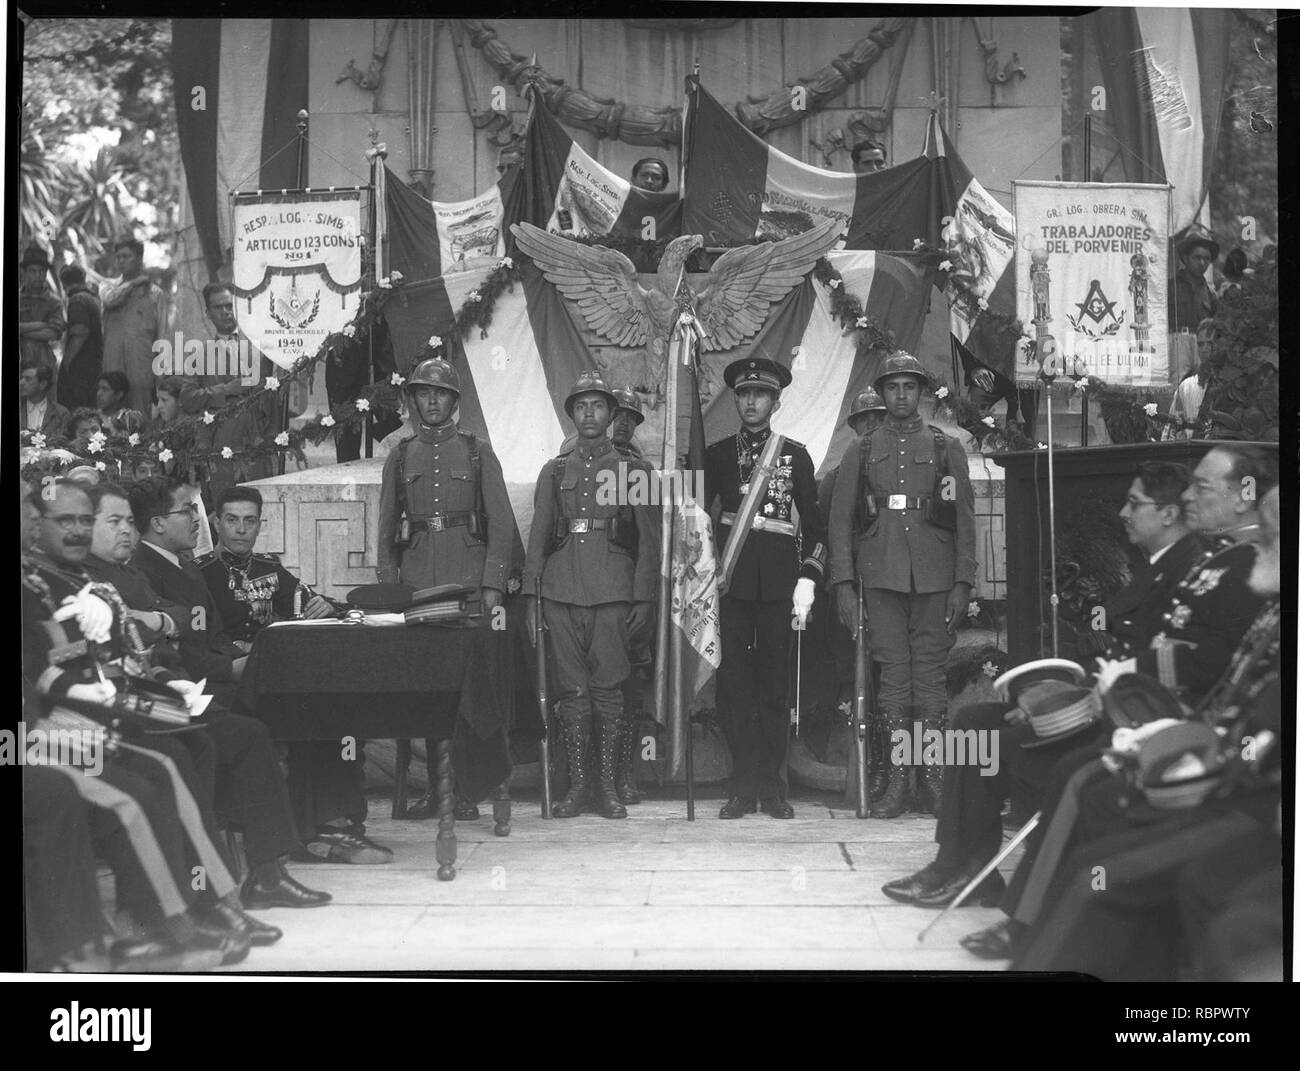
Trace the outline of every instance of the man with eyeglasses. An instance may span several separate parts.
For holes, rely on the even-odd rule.
[[[935,860],[917,873],[884,885],[883,892],[894,900],[926,906],[945,906],[997,852],[1001,843],[1001,809],[1009,794],[1027,814],[1062,751],[1061,744],[1024,750],[1020,746],[1035,739],[1023,713],[1002,703],[969,704],[956,714],[953,728],[998,731],[1000,764],[997,774],[983,777],[978,766],[945,768],[943,799],[935,836],[940,847]],[[1104,606],[1106,630],[1111,638],[1106,654],[1121,659],[1147,647],[1159,630],[1176,586],[1208,551],[1208,541],[1190,530],[1179,502],[1191,479],[1185,466],[1163,462],[1143,462],[1130,486],[1120,516],[1129,539],[1144,558],[1125,587]],[[992,874],[977,898],[993,901],[1001,890],[1001,878]],[[1069,736],[1068,744],[1078,747],[1097,736],[1096,726],[1086,735]]]

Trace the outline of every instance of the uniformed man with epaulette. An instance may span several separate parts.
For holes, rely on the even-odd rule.
[[[725,382],[733,391],[742,426],[736,434],[709,446],[705,455],[705,504],[710,510],[716,497],[722,510],[718,527],[722,661],[717,678],[717,705],[731,751],[732,773],[728,799],[718,817],[734,820],[754,811],[760,800],[763,812],[777,818],[793,818],[782,773],[789,741],[788,658],[792,628],[804,628],[826,563],[825,528],[818,505],[814,466],[805,446],[772,431],[769,421],[779,406],[781,390],[793,380],[790,370],[766,358],[745,358],[731,363],[724,371]]]
[[[878,702],[889,733],[910,732],[913,715],[928,729],[943,729],[947,711],[946,664],[957,627],[964,620],[975,575],[974,502],[965,453],[958,440],[924,421],[918,412],[922,392],[931,383],[918,359],[901,351],[887,358],[874,385],[888,407],[885,423],[850,446],[842,459],[830,515],[831,569],[841,621],[856,636],[858,613],[856,579],[863,577],[873,656],[882,666]],[[891,766],[886,792],[870,815],[890,819],[905,810],[908,770]],[[942,766],[924,766],[924,782],[935,813],[941,796]]]
[[[400,442],[384,461],[380,502],[377,575],[380,583],[402,582],[418,590],[453,583],[479,592],[482,621],[488,625],[507,592],[513,530],[513,514],[499,461],[488,442],[459,429],[454,419],[462,389],[458,371],[444,359],[435,357],[421,361],[403,386],[417,434]],[[408,808],[406,817],[418,819],[437,816],[438,798],[433,777],[429,777],[429,791]],[[473,800],[458,799],[457,818],[478,818]],[[426,740],[428,757],[436,753],[435,740]]]
[[[618,400],[596,371],[581,373],[564,403],[580,437],[572,450],[547,462],[538,477],[523,580],[531,635],[538,611],[545,615],[555,682],[555,712],[565,741],[570,785],[567,794],[552,806],[553,818],[579,816],[589,800],[588,758],[595,720],[600,724],[599,773],[596,797],[599,813],[606,818],[625,818],[627,814],[616,787],[618,758],[626,712],[621,688],[629,675],[628,638],[649,630],[659,573],[659,518],[655,507],[628,503],[629,474],[637,469],[649,472],[647,464],[616,449],[606,433]],[[539,579],[542,607],[537,607],[534,593]]]

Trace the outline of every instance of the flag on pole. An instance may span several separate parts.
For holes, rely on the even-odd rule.
[[[399,270],[407,280],[429,279],[474,263],[479,258],[501,258],[506,252],[506,212],[518,174],[517,168],[509,168],[502,179],[480,194],[462,201],[444,202],[428,199],[385,166],[380,169],[384,195],[376,200],[384,207],[379,216],[379,248],[386,249],[385,268]]]
[[[1224,9],[1159,7],[1105,8],[1087,16],[1096,43],[1107,100],[1104,116],[1120,146],[1122,176],[1130,181],[1173,186],[1172,230],[1177,234],[1195,222],[1210,229],[1208,190],[1219,129],[1228,63],[1232,13]]]
[[[717,559],[711,520],[697,493],[701,494],[704,465],[704,430],[695,370],[695,355],[699,337],[694,317],[688,311],[679,318],[670,340],[666,405],[670,415],[685,411],[689,424],[684,445],[679,436],[679,420],[665,420],[664,469],[670,475],[662,481],[665,543],[661,553],[661,581],[669,597],[660,601],[669,618],[660,631],[660,647],[656,661],[656,694],[661,700],[657,710],[669,729],[669,773],[675,776],[681,772],[690,730],[691,705],[720,663],[721,651]],[[677,465],[681,446],[686,445],[686,468]]]

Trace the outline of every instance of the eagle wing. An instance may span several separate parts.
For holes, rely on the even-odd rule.
[[[841,227],[833,220],[828,220],[809,231],[777,242],[738,247],[723,254],[711,268],[705,288],[698,294],[696,303],[701,323],[707,334],[703,347],[709,351],[729,349],[757,332],[765,322],[770,306],[781,299],[800,283],[819,258],[832,249],[840,237]]]
[[[529,256],[564,296],[577,304],[589,327],[603,338],[617,345],[628,347],[645,346],[654,331],[654,318],[647,290],[640,286],[634,265],[626,256],[613,249],[581,244],[547,232],[528,223],[511,225],[520,250]]]

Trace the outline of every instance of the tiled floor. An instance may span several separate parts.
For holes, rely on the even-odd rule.
[[[780,822],[759,814],[731,823],[716,819],[718,800],[700,800],[695,823],[687,823],[682,800],[652,801],[631,808],[626,822],[592,816],[543,822],[535,799],[516,800],[510,837],[495,838],[487,807],[480,821],[458,824],[457,878],[450,883],[435,880],[434,822],[393,822],[387,800],[372,800],[369,836],[395,849],[395,862],[385,866],[296,865],[293,873],[308,885],[332,892],[334,904],[312,911],[275,910],[258,914],[286,930],[278,945],[257,949],[237,969],[241,972],[532,970],[744,969],[971,970],[1002,968],[966,955],[957,938],[996,920],[996,910],[973,907],[950,913],[921,944],[916,935],[937,913],[894,903],[881,895],[880,884],[923,865],[933,855],[933,819],[913,815],[890,821],[856,821],[851,811],[796,799],[797,819]]]

